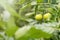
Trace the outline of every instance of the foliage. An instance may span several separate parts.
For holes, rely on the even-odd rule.
[[[56,4],[56,7],[54,3],[54,6],[53,4],[49,4],[43,3],[43,0],[15,0],[12,2],[14,2],[12,7],[9,3],[8,5],[8,2],[6,0],[4,1],[5,0],[0,0],[0,5],[4,7],[3,8],[2,10],[0,9],[1,10],[0,15],[0,20],[1,18],[0,23],[0,32],[3,32],[3,34],[0,34],[0,38],[3,38],[0,40],[12,40],[10,39],[15,40],[31,40],[29,39],[33,40],[37,39],[38,40],[52,40],[50,39],[55,40],[60,40],[60,37],[59,36],[60,34],[59,35],[57,34],[60,33],[60,12],[60,6],[59,8]],[[9,12],[10,16],[8,20],[6,21],[8,22],[4,21],[3,20],[3,16],[2,18],[3,14],[3,13],[5,10]],[[37,20],[36,21],[35,16],[39,14],[42,14],[42,16],[41,20]],[[44,16],[46,13],[50,13],[51,15],[49,16],[51,16],[50,18],[47,14],[46,16],[48,17],[46,21],[44,18]],[[58,33],[57,30],[58,31],[59,31]],[[39,16],[38,17],[39,19]],[[56,36],[58,37],[55,37]],[[54,39],[55,38],[57,39]]]

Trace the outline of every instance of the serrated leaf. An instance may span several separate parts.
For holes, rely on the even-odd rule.
[[[20,29],[20,30],[18,30],[18,32],[16,32],[15,36],[17,38],[17,40],[23,40],[24,39],[28,40],[29,38],[41,38],[42,36],[43,38],[50,38],[52,35],[40,29],[37,29],[35,27],[30,27],[30,28],[26,26],[25,29],[22,28],[22,30]],[[29,29],[28,31],[27,29]],[[21,31],[22,31],[22,32]],[[20,35],[19,35],[20,34]]]
[[[45,38],[49,38],[51,35],[47,33],[42,30],[40,30],[35,28],[31,28],[29,32],[26,34],[30,36],[29,37],[35,38],[39,38],[44,37]]]
[[[23,36],[27,33],[25,32],[29,32],[27,31],[32,27],[28,26],[24,26],[24,27],[18,29],[15,34],[15,38],[18,38]]]

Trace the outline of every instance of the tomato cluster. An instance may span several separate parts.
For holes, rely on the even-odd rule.
[[[35,19],[38,20],[42,20],[42,18],[46,20],[47,19],[51,18],[51,14],[49,13],[47,13],[43,15],[41,14],[39,14],[35,15]]]

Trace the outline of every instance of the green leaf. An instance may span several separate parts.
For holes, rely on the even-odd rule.
[[[43,3],[43,0],[37,0],[38,3]]]
[[[19,4],[23,4],[26,0],[19,0]]]
[[[0,27],[2,27],[5,23],[2,21],[0,21]]]
[[[31,27],[29,26],[25,26],[23,27],[18,29],[15,34],[15,38],[17,39],[25,35],[28,31],[28,29],[29,31]]]
[[[28,40],[30,38],[41,38],[41,37],[45,38],[49,38],[53,35],[48,33],[47,32],[40,29],[36,29],[35,27],[31,27],[30,25],[30,27],[26,26],[27,27],[24,27],[19,30],[15,33],[15,38],[16,36],[17,40]],[[28,30],[27,31],[27,29],[28,29]]]
[[[5,32],[6,32],[7,36],[13,36],[17,29],[18,29],[15,25],[14,27],[8,27]]]
[[[51,35],[41,30],[35,28],[31,28],[29,32],[27,33],[27,37],[29,34],[29,37],[36,38],[44,37],[45,38],[49,38]]]
[[[28,10],[31,9],[31,3],[30,3],[26,5],[25,4],[22,8],[21,7],[19,11],[20,15],[20,16],[25,15],[25,11],[26,12],[30,11]]]
[[[5,31],[8,36],[13,36],[16,31],[18,28],[15,23],[15,21],[13,17],[11,17],[7,23],[7,26]]]
[[[0,31],[3,31],[5,28],[5,22],[1,21],[0,22]]]
[[[5,9],[6,10],[13,16],[20,18],[20,14],[19,16],[18,13],[12,8],[14,7],[12,7],[7,3],[2,0],[0,3]]]

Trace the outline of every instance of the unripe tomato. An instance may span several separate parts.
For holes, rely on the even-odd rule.
[[[47,14],[44,14],[43,18],[46,19],[50,18],[51,16],[51,14],[49,13],[45,13]]]
[[[42,18],[42,14],[37,14],[35,17],[36,20],[41,20]]]

